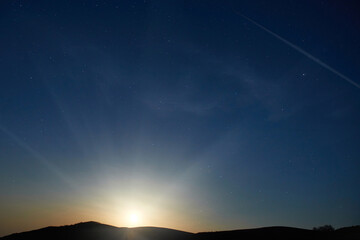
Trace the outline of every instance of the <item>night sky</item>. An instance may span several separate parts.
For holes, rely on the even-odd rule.
[[[2,0],[0,7],[0,235],[54,225],[62,225],[92,220],[117,226],[154,226],[174,228],[193,232],[281,225],[308,228],[328,224],[338,227],[360,224],[360,86],[360,4],[356,1],[160,1],[153,0],[131,1],[19,1]]]

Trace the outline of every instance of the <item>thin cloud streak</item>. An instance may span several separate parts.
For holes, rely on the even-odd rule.
[[[280,40],[286,44],[299,52],[320,65],[348,82],[354,86],[360,89],[360,84],[357,83],[351,79],[341,73],[328,65],[304,50],[292,43],[270,30],[248,17],[235,11],[235,13],[252,23],[263,30]]]

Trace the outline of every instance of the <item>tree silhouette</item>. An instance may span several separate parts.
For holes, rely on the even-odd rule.
[[[313,230],[318,231],[322,231],[327,232],[336,230],[330,225],[323,225],[325,226],[315,227],[314,226]]]

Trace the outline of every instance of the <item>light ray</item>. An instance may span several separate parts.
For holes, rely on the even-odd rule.
[[[75,187],[74,186],[73,180],[72,182],[69,177],[63,174],[54,164],[50,162],[44,157],[30,146],[22,140],[12,132],[6,128],[4,126],[0,125],[0,130],[13,140],[21,147],[33,156],[37,161],[43,165],[50,171],[54,173],[60,179],[71,187]]]

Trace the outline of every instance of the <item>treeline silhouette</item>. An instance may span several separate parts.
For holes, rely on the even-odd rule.
[[[334,231],[335,229],[330,225],[323,225],[325,226],[315,227],[312,229],[315,231]]]

